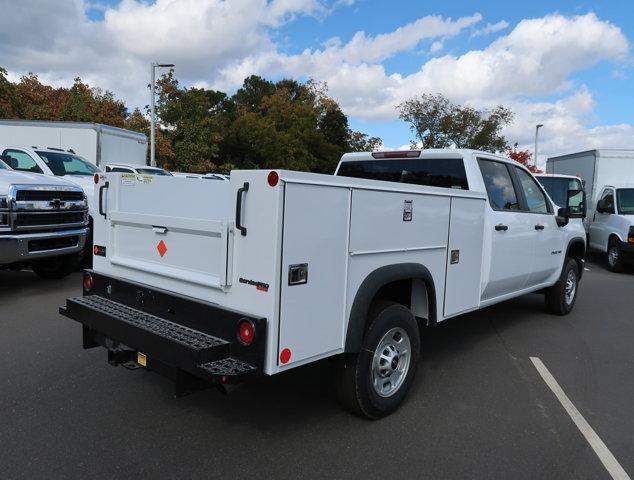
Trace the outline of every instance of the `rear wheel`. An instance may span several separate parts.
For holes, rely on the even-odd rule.
[[[361,351],[357,354],[346,355],[341,360],[337,377],[337,390],[340,401],[350,411],[366,418],[377,419],[390,414],[398,408],[406,396],[415,375],[420,349],[420,334],[416,319],[406,307],[392,302],[382,302],[372,307],[368,319],[370,323],[363,340]]]
[[[545,300],[547,309],[550,313],[558,315],[567,315],[573,309],[576,299],[578,291],[579,273],[577,262],[573,258],[568,258],[560,279],[557,283],[545,290]]]
[[[609,244],[608,249],[607,255],[608,267],[610,271],[615,272],[622,272],[624,269],[624,265],[623,256],[619,244],[617,240],[612,239]]]
[[[67,276],[77,269],[81,263],[83,255],[80,253],[78,254],[66,255],[48,258],[36,261],[31,266],[34,272],[40,277],[48,279],[60,279]]]

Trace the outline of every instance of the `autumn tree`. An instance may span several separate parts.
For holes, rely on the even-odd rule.
[[[500,105],[491,110],[478,110],[469,106],[455,105],[442,95],[423,94],[415,98],[406,101],[397,106],[400,118],[410,124],[411,129],[415,136],[412,144],[422,144],[423,148],[468,148],[496,152],[503,151],[507,145],[506,139],[500,133],[503,127],[512,122],[514,114],[510,109]]]
[[[514,160],[528,168],[532,173],[544,173],[533,163],[531,163],[532,154],[528,150],[520,151],[516,150],[516,148],[508,148],[506,153],[508,157]]]

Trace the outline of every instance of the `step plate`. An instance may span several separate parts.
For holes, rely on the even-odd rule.
[[[200,369],[207,374],[215,376],[227,376],[232,377],[241,376],[252,373],[255,373],[256,367],[240,360],[231,357],[206,363],[199,366]]]
[[[152,356],[156,355],[172,363],[177,359],[185,362],[187,367],[195,367],[200,364],[228,357],[231,345],[225,340],[176,323],[96,295],[68,299],[65,315],[114,340]]]

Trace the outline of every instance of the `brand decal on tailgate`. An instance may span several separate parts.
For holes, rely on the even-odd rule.
[[[257,290],[265,292],[268,292],[269,288],[269,284],[267,283],[247,279],[240,277],[239,280],[240,283],[251,285],[255,286]]]

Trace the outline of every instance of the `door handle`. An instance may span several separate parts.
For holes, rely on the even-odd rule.
[[[247,236],[247,228],[241,224],[242,216],[243,194],[249,191],[249,182],[244,182],[242,187],[239,188],[237,192],[237,197],[236,216],[235,225],[237,229],[241,231],[241,236]]]
[[[544,230],[544,225],[538,224],[534,226],[535,230]]]
[[[497,224],[499,225],[495,225],[495,227],[494,227],[496,231],[506,231],[508,230],[508,226],[501,224]]]
[[[102,199],[103,195],[102,195],[104,190],[109,188],[109,182],[107,181],[106,180],[105,184],[100,187],[98,193],[98,210],[99,214],[103,216],[106,220],[107,218],[106,212],[103,209],[103,201]]]

